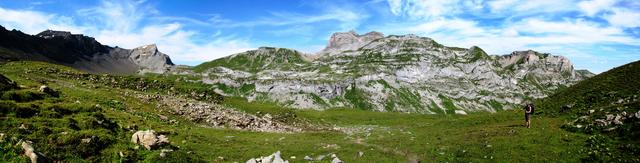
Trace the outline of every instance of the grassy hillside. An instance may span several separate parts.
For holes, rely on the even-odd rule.
[[[548,97],[537,102],[540,109],[544,114],[549,116],[564,117],[572,121],[563,126],[568,130],[592,134],[589,143],[594,144],[589,147],[590,153],[590,159],[607,162],[625,160],[640,161],[638,157],[640,154],[640,141],[636,138],[640,137],[640,97],[640,60],[613,69],[595,76],[556,93]]]
[[[65,67],[36,62],[11,62],[0,66],[0,73],[22,86],[2,92],[0,132],[5,135],[0,142],[0,159],[10,161],[23,161],[28,160],[17,143],[21,140],[32,141],[36,151],[53,160],[64,160],[68,162],[117,162],[134,161],[155,162],[164,160],[174,162],[243,162],[249,159],[281,151],[284,158],[292,162],[304,162],[304,156],[316,157],[336,153],[344,162],[404,162],[408,160],[420,160],[426,162],[486,162],[494,160],[501,162],[576,162],[588,156],[584,150],[588,135],[582,133],[568,132],[559,127],[567,122],[563,117],[544,117],[534,116],[532,129],[522,128],[523,116],[519,110],[501,111],[497,113],[473,113],[467,116],[455,115],[432,115],[374,112],[350,109],[333,109],[326,111],[300,110],[283,108],[269,103],[251,103],[239,98],[200,98],[208,89],[207,85],[192,82],[185,76],[148,76],[144,77],[128,76],[94,75],[82,73]],[[179,115],[171,114],[171,108],[166,108],[155,101],[147,101],[131,94],[171,96],[215,102],[249,114],[274,117],[276,121],[305,127],[303,132],[285,133],[257,132],[209,127]],[[171,144],[153,150],[147,150],[129,142],[134,131],[152,129],[168,136]],[[55,96],[37,91],[43,83],[59,93]],[[161,149],[174,149],[164,157],[160,156]],[[162,115],[177,122],[163,120]]]
[[[250,72],[255,72],[267,69],[292,70],[290,69],[309,63],[303,57],[301,53],[297,51],[283,48],[263,47],[262,48],[241,53],[207,62],[206,62],[194,67],[193,70],[197,72],[201,72],[211,68],[220,66],[236,70],[240,70]]]

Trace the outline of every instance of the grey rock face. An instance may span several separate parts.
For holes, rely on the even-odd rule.
[[[9,31],[0,26],[0,34],[8,36],[0,38],[0,47],[8,51],[0,57],[0,61],[10,61],[19,60],[40,61],[63,65],[75,68],[84,71],[95,73],[129,74],[136,73],[163,73],[175,67],[167,55],[159,52],[154,44],[148,45],[133,49],[125,49],[117,47],[111,47],[103,45],[91,37],[85,36],[81,34],[75,34],[65,31],[46,30],[36,35],[30,35],[17,31]]]
[[[412,35],[390,36],[384,37],[378,33],[373,33],[362,36],[351,32],[334,34],[329,44],[316,59],[308,62],[280,67],[263,68],[258,71],[247,71],[222,64],[203,72],[204,80],[226,95],[245,97],[249,100],[276,102],[288,107],[307,109],[321,109],[341,107],[354,107],[378,111],[396,111],[403,112],[461,114],[476,111],[493,111],[512,108],[522,103],[524,99],[545,97],[558,88],[568,86],[588,77],[588,73],[577,73],[569,60],[564,57],[530,51],[516,51],[508,55],[497,56],[486,54],[480,47],[462,48],[444,46],[429,38]],[[243,92],[227,89],[230,87],[236,89],[244,88]],[[227,61],[234,58],[222,58]]]
[[[158,51],[158,47],[154,44],[150,44],[152,45],[147,45],[136,48],[132,50],[129,57],[134,63],[140,67],[140,72],[163,73],[171,69],[174,65],[168,55]]]
[[[385,36],[381,33],[377,32],[370,32],[363,35],[359,35],[354,31],[347,32],[340,32],[332,34],[327,47],[318,54],[335,54],[344,51],[352,50],[356,50],[361,47],[377,39],[383,38]]]

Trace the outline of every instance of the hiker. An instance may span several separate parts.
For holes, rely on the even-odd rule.
[[[531,103],[530,103],[526,105],[524,109],[525,113],[525,122],[526,120],[525,126],[528,128],[530,128],[531,115],[533,114],[534,110],[534,105]]]

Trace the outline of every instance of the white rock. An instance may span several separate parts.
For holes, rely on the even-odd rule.
[[[467,113],[465,111],[461,110],[455,110],[455,114],[463,115],[467,115]]]
[[[31,144],[33,143],[29,141],[23,141],[21,144],[22,147],[24,151],[24,154],[28,157],[29,157],[32,163],[37,163],[39,158]]]

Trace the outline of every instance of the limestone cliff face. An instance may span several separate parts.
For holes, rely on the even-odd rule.
[[[199,67],[204,77],[203,81],[212,84],[221,93],[232,96],[242,96],[250,100],[275,102],[290,107],[299,108],[322,109],[340,107],[350,107],[381,111],[391,111],[429,113],[459,113],[471,111],[493,111],[512,108],[522,103],[525,99],[546,97],[558,88],[567,86],[589,77],[589,73],[578,73],[565,57],[531,51],[516,51],[508,55],[497,56],[488,54],[478,47],[462,48],[444,46],[429,38],[414,35],[386,36],[373,32],[362,36],[352,32],[333,34],[327,47],[319,53],[316,59],[311,60],[295,59],[301,56],[291,50],[279,49],[290,52],[285,57],[297,62],[252,68],[247,64],[240,66],[236,63],[253,62],[247,54],[242,53],[210,62]],[[273,57],[283,57],[273,52]]]
[[[163,73],[169,71],[174,65],[168,55],[164,54],[165,53],[160,52],[155,44],[150,44],[152,45],[147,45],[132,49],[129,57],[135,64],[139,66],[140,72]]]
[[[377,32],[370,32],[363,35],[360,35],[353,31],[347,32],[340,32],[332,34],[332,35],[326,48],[318,54],[329,54],[329,55],[338,53],[344,51],[349,51],[356,50],[361,47],[377,39],[383,38],[385,36],[381,33]]]

